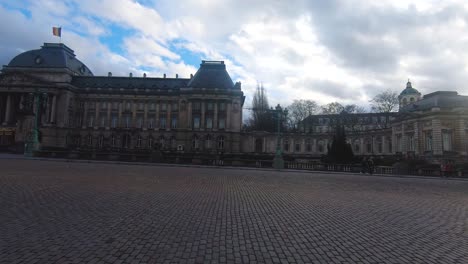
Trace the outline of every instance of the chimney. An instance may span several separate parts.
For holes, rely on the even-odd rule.
[[[132,73],[129,73],[129,76],[130,78],[134,76],[133,75]]]
[[[166,74],[164,72],[163,77],[164,78],[166,78]]]
[[[108,72],[108,77],[112,77],[112,72]]]
[[[190,74],[190,79],[194,78],[193,77],[193,74]]]
[[[175,78],[177,79],[178,78],[178,74],[176,74]]]
[[[143,78],[146,78],[147,77],[146,73],[143,73]]]

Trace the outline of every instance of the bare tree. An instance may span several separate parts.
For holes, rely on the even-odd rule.
[[[274,124],[273,117],[269,109],[269,105],[266,91],[263,85],[257,85],[257,88],[252,100],[252,120],[249,122],[252,128],[256,130],[264,130],[268,131],[274,129]]]
[[[398,108],[399,102],[398,97],[398,93],[395,91],[390,90],[386,90],[378,94],[371,100],[370,99],[371,104],[371,108],[373,112],[382,112],[380,113],[395,112]]]
[[[343,105],[337,102],[334,102],[324,105],[321,106],[321,113],[324,114],[339,114],[343,112],[348,113],[364,113],[365,109],[362,107],[355,104]]]
[[[298,124],[303,120],[309,116],[317,113],[318,111],[318,106],[316,102],[311,100],[306,100],[300,99],[302,100],[294,100],[292,104],[287,107],[288,111],[288,116],[289,122],[291,127],[293,127],[297,128]]]

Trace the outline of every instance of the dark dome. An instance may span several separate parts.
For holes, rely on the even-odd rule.
[[[405,89],[401,92],[400,96],[407,95],[415,94],[416,95],[420,95],[420,93],[417,89],[413,88],[411,82],[408,81]]]
[[[73,50],[61,43],[45,43],[40,49],[27,51],[18,55],[9,62],[8,67],[16,67],[39,68],[67,68],[77,75],[86,76],[93,76],[93,73],[89,69],[89,68],[76,58]]]
[[[202,61],[202,64],[200,64],[200,67],[188,84],[188,87],[199,88],[216,89],[214,88],[223,89],[234,89],[234,84],[227,71],[225,66],[224,61]]]

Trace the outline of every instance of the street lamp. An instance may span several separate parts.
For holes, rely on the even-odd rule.
[[[282,155],[281,144],[281,122],[284,117],[287,116],[287,110],[286,108],[283,112],[281,106],[278,104],[273,111],[276,113],[277,127],[277,140],[275,156],[273,162],[273,168],[278,169],[284,169],[284,160]]]
[[[48,97],[48,93],[41,93],[36,89],[34,92],[29,94],[31,99],[32,96],[33,102],[30,101],[30,114],[34,115],[33,129],[32,134],[32,138],[28,138],[26,141],[24,155],[30,157],[34,156],[34,152],[39,150],[39,118],[41,114],[41,109],[42,103],[45,103]],[[33,106],[35,108],[33,111]]]

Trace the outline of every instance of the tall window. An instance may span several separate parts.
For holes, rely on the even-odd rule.
[[[154,118],[149,118],[148,121],[148,127],[149,129],[153,129],[154,127]]]
[[[433,144],[432,131],[426,131],[425,134],[425,150],[428,151],[432,151],[433,147]]]
[[[161,103],[160,106],[160,110],[164,112],[165,111],[167,111],[167,104],[165,103]]]
[[[138,116],[137,119],[137,128],[141,128],[139,129],[143,128],[143,116]]]
[[[130,147],[131,139],[130,135],[126,134],[124,136],[123,134],[122,141],[122,147],[124,148],[128,148]]]
[[[218,149],[222,150],[223,148],[224,150],[224,142],[225,144],[224,140],[225,142],[224,136],[219,136],[218,139]]]
[[[283,146],[283,151],[288,152],[289,150],[289,143],[288,139],[284,139]]]
[[[112,147],[116,147],[117,146],[117,142],[116,137],[117,136],[113,135],[111,137],[111,145]]]
[[[162,129],[165,129],[166,127],[166,118],[165,116],[161,116],[160,119],[160,126],[158,126]]]
[[[207,102],[207,111],[213,111],[213,103],[211,102]]]
[[[106,116],[101,116],[100,128],[101,127],[105,127],[106,123]]]
[[[165,146],[166,141],[165,143],[165,138],[164,136],[160,136],[159,139],[159,145],[162,150],[163,148],[164,150]]]
[[[224,117],[220,117],[218,121],[218,128],[221,129],[225,129],[225,119]]]
[[[402,136],[400,135],[399,134],[396,138],[397,142],[396,141],[397,146],[397,150],[398,152],[402,152],[403,147],[402,142],[403,144],[402,140]]]
[[[205,141],[205,148],[209,150],[210,149],[212,148],[212,139],[211,135],[207,135]]]
[[[103,148],[104,142],[104,136],[102,135],[101,134],[98,138],[98,146],[101,150]]]
[[[178,111],[178,102],[173,102],[172,105],[171,110],[174,111]]]
[[[226,109],[226,104],[224,102],[220,102],[219,105],[219,111],[225,111],[226,110],[225,107]]]
[[[199,139],[197,135],[194,135],[192,139],[192,149],[197,150],[199,149]]]
[[[131,126],[131,117],[130,115],[126,115],[125,118],[125,128],[130,128]]]
[[[193,116],[193,128],[197,129],[200,128],[200,116]]]
[[[136,146],[137,148],[141,148],[142,144],[142,137],[139,135],[137,138]]]
[[[92,113],[88,115],[88,127],[93,127],[94,125],[94,113]]]
[[[148,148],[151,149],[153,148],[153,142],[154,140],[152,136],[151,135],[148,139]]]
[[[452,151],[452,132],[449,130],[443,130],[442,133],[442,141],[443,151]]]
[[[318,150],[320,153],[324,152],[324,143],[321,139],[319,142],[318,140],[317,147],[318,145]]]
[[[359,140],[355,140],[354,143],[354,151],[355,153],[359,153],[360,151],[360,142]]]
[[[371,140],[367,140],[366,143],[367,153],[372,153],[372,142]]]
[[[118,121],[118,117],[117,115],[113,115],[112,118],[112,128],[116,128],[117,126]]]
[[[176,138],[175,136],[171,136],[170,141],[171,147],[172,149],[176,149],[177,147],[177,143]]]
[[[192,103],[192,109],[195,113],[196,112],[201,110],[201,103],[197,101],[196,101]]]
[[[387,138],[388,148],[388,152],[391,153],[393,152],[392,139],[393,138],[389,137]]]
[[[408,147],[408,151],[413,151],[415,150],[414,135],[412,134],[408,135],[407,138],[408,142],[407,143]]]
[[[299,141],[295,140],[295,152],[300,152],[301,150],[301,146]]]
[[[207,116],[205,122],[206,120],[206,128],[208,129],[212,129],[213,127],[213,118],[211,116]]]
[[[309,152],[313,151],[312,150],[311,146],[311,142],[310,139],[306,139],[305,143],[306,147],[306,151]]]
[[[381,138],[378,138],[377,141],[377,149],[378,153],[382,153],[383,151],[383,144]]]
[[[177,128],[177,119],[178,121],[177,117],[172,117],[171,122],[171,128],[173,129]]]
[[[87,145],[91,147],[93,144],[92,140],[93,141],[92,135],[88,135],[87,138]]]

